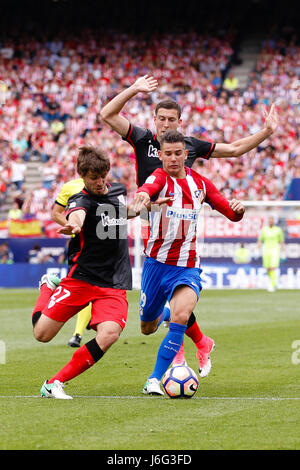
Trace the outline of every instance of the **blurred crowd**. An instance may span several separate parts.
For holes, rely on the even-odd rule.
[[[153,116],[155,103],[170,96],[183,107],[181,132],[210,142],[232,142],[257,131],[264,126],[264,111],[274,102],[277,107],[280,119],[277,132],[258,148],[239,159],[212,159],[208,161],[199,160],[193,165],[196,171],[212,179],[225,196],[251,200],[282,199],[291,179],[300,176],[299,139],[299,93],[300,47],[292,33],[288,39],[265,38],[255,68],[250,75],[247,90],[240,90],[238,80],[230,75],[236,37],[233,29],[222,36],[200,35],[192,31],[185,34],[157,33],[150,35],[134,35],[110,31],[102,35],[86,30],[76,36],[57,36],[49,40],[39,41],[30,35],[18,43],[8,39],[0,44],[0,203],[4,203],[9,187],[14,197],[14,204],[9,213],[9,218],[24,218],[35,216],[42,220],[48,220],[52,205],[63,183],[76,177],[76,160],[78,148],[83,144],[95,144],[106,150],[111,159],[111,179],[126,184],[130,197],[136,188],[134,152],[131,146],[101,122],[99,113],[104,104],[141,75],[152,74],[159,82],[158,90],[150,95],[139,95],[128,102],[123,114],[136,125],[154,129]],[[41,183],[31,190],[25,183],[26,166],[29,161],[40,161]]]

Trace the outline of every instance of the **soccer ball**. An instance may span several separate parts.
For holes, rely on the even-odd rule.
[[[163,377],[162,382],[163,387],[167,395],[171,398],[191,398],[196,392],[198,388],[199,382],[196,374],[190,367],[186,366],[175,366],[167,370]]]

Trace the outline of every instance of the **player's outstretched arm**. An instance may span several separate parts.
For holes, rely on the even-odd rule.
[[[140,212],[136,212],[134,209],[134,203],[127,206],[127,219],[130,219],[135,217],[139,215],[141,215],[141,211],[143,211],[144,208],[147,213],[152,210],[155,211],[160,210],[160,206],[164,205],[173,200],[173,197],[169,196],[171,197],[161,197],[157,199],[153,202],[149,199],[149,203],[143,204]]]
[[[246,153],[255,148],[262,142],[266,139],[271,136],[276,129],[278,124],[278,114],[275,107],[273,103],[268,114],[265,110],[265,125],[263,129],[254,134],[238,140],[229,144],[223,143],[217,143],[214,150],[211,155],[212,157],[219,158],[223,157],[224,158],[237,157],[241,156]]]
[[[65,209],[66,208],[56,203],[55,202],[51,213],[51,217],[54,221],[63,226],[66,224],[67,220],[64,214]]]
[[[129,127],[129,121],[125,117],[120,114],[125,105],[129,100],[140,92],[149,93],[153,92],[157,88],[158,82],[151,76],[146,75],[139,78],[129,87],[121,92],[105,105],[100,112],[101,117],[105,123],[107,123],[109,126],[123,137],[127,135]]]
[[[245,208],[241,202],[236,199],[228,200],[223,196],[212,182],[207,178],[201,176],[201,177],[205,183],[206,189],[206,196],[205,201],[210,204],[212,208],[216,210],[222,214],[230,220],[234,222],[238,222],[242,219],[245,212]]]
[[[138,214],[143,209],[151,210],[151,197],[156,196],[155,204],[161,205],[170,201],[173,198],[167,197],[162,197],[158,198],[158,196],[165,183],[165,174],[161,169],[157,169],[148,177],[143,185],[137,189],[137,192],[135,193],[132,205],[132,209]]]
[[[75,211],[70,213],[69,217],[68,218],[68,222],[62,227],[57,230],[57,233],[68,235],[78,234],[81,230],[86,216],[86,212],[83,210],[77,210]]]

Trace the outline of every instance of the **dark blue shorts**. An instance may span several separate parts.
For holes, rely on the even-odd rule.
[[[142,275],[140,299],[140,307],[139,311],[141,321],[149,322],[154,320],[160,316],[163,310],[166,301],[171,299],[174,291],[180,285],[188,286],[194,290],[198,299],[202,289],[201,278],[202,269],[198,268],[190,268],[165,264],[159,262],[149,257],[145,259]]]

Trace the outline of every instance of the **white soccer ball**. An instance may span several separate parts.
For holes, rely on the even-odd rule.
[[[175,366],[167,370],[162,379],[162,384],[165,391],[167,395],[171,398],[191,398],[196,392],[198,388],[199,383],[198,378],[196,374],[190,367],[186,366]]]

